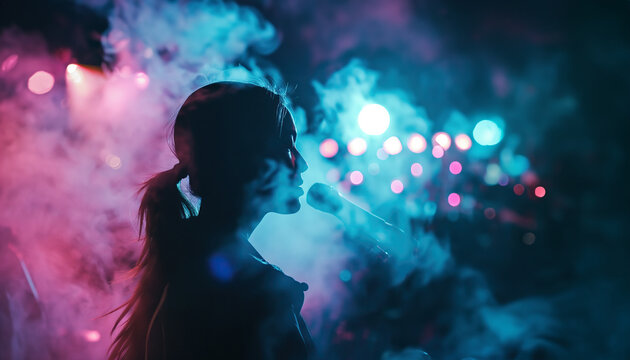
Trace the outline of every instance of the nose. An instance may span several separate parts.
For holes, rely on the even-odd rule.
[[[302,173],[306,171],[308,169],[308,165],[305,160],[297,149],[295,149],[295,158],[296,170],[298,173]]]

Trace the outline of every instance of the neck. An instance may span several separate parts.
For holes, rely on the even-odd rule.
[[[253,209],[240,209],[240,210],[217,206],[213,203],[207,203],[202,200],[197,218],[198,217],[202,226],[210,231],[228,232],[238,234],[247,239],[262,220],[265,214]]]

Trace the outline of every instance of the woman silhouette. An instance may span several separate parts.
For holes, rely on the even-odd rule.
[[[121,327],[110,348],[109,359],[306,359],[313,353],[310,336],[299,313],[307,285],[296,281],[265,261],[247,240],[249,235],[267,212],[294,213],[300,209],[299,196],[303,195],[301,174],[308,167],[295,146],[296,132],[295,125],[280,96],[258,86],[243,83],[221,82],[205,86],[189,96],[178,113],[174,127],[174,147],[179,163],[170,170],[158,174],[146,182],[138,216],[145,232],[144,246],[136,269],[140,280],[131,298],[117,309],[123,309],[113,328]],[[178,182],[189,175],[190,191],[201,199],[199,212],[179,193]]]

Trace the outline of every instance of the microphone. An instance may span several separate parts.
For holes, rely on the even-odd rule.
[[[414,255],[415,243],[404,231],[362,208],[344,197],[335,189],[331,186],[320,183],[315,183],[310,188],[307,194],[306,200],[309,205],[318,210],[329,213],[335,216],[345,224],[347,231],[351,237],[359,237],[370,242],[371,247],[375,248],[383,254],[387,256],[391,255],[401,260]]]

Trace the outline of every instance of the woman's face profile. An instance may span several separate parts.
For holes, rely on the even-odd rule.
[[[297,133],[293,119],[288,115],[284,120],[278,137],[274,137],[270,146],[270,150],[264,157],[263,171],[256,184],[256,203],[260,204],[265,212],[274,212],[282,214],[289,214],[297,212],[300,208],[299,197],[304,194],[304,190],[300,187],[303,183],[301,175],[308,167],[305,161],[296,147]]]

